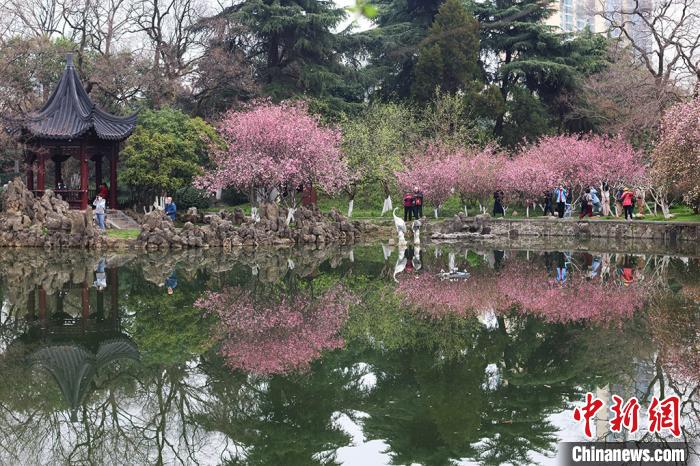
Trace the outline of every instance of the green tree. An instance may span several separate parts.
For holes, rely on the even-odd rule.
[[[505,107],[506,111],[500,136],[500,140],[503,145],[513,147],[525,140],[531,139],[538,136],[553,133],[552,129],[553,123],[547,108],[538,97],[534,95],[526,89],[519,87],[515,87],[511,92],[511,99],[505,103]]]
[[[414,70],[420,45],[425,38],[443,0],[424,0],[420,1],[410,0],[376,0],[377,12],[374,23],[377,27],[357,34],[371,56],[365,71],[372,83],[372,91],[385,100],[410,98],[414,76]]]
[[[493,123],[492,112],[500,112],[503,106],[500,97],[493,98],[493,87],[484,88],[476,82],[472,82],[467,88],[466,92],[454,93],[445,92],[436,87],[433,98],[421,111],[422,131],[424,139],[437,141],[453,146],[478,145],[484,145],[492,139]]]
[[[480,74],[478,62],[479,48],[478,22],[459,0],[446,0],[439,9],[434,21],[429,30],[427,36],[420,45],[418,58],[415,69],[415,78],[412,88],[412,95],[419,100],[426,101],[432,99],[436,87],[440,87],[444,91],[452,93],[459,91],[464,91],[468,84],[478,78]]]
[[[252,61],[256,81],[261,85],[264,93],[276,99],[304,96],[325,113],[332,114],[347,109],[347,102],[362,102],[364,88],[357,85],[358,76],[344,54],[352,49],[354,41],[346,31],[335,32],[347,15],[346,11],[328,0],[246,0],[224,10],[219,16],[238,26],[231,29],[227,43],[244,43],[248,59]]]
[[[553,129],[565,130],[565,115],[559,105],[562,101],[562,96],[576,88],[581,77],[598,69],[605,61],[606,39],[585,32],[578,37],[561,33],[556,27],[547,25],[545,21],[553,14],[554,0],[539,2],[534,0],[516,1],[487,0],[474,5],[476,15],[480,22],[482,52],[497,64],[494,71],[490,75],[490,81],[499,87],[503,101],[508,102],[517,97],[527,99],[522,92],[528,92],[531,97],[540,101],[554,118]],[[506,125],[519,123],[514,117],[509,119],[507,111],[496,118],[494,131],[496,136],[501,137],[512,131]],[[531,139],[540,134],[524,134]],[[523,91],[516,97],[519,88]],[[509,142],[515,139],[509,135]]]
[[[346,189],[351,201],[355,197],[359,189],[369,184],[380,184],[386,197],[390,195],[395,178],[395,172],[401,168],[403,158],[414,146],[420,134],[420,128],[410,109],[400,104],[373,104],[357,118],[346,121],[343,127],[343,150],[348,164],[354,176]]]
[[[140,113],[138,124],[122,153],[123,165],[120,175],[121,180],[137,193],[141,201],[149,201],[154,196],[172,192],[190,184],[195,176],[202,174],[202,167],[208,163],[208,153],[211,148],[221,147],[223,143],[215,129],[200,118],[192,118],[177,110],[163,109],[155,111],[149,110]]]

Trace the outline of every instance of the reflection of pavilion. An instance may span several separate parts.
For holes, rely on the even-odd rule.
[[[77,412],[90,389],[94,378],[100,369],[105,367],[112,361],[128,359],[138,361],[139,357],[138,347],[128,337],[122,336],[102,341],[98,345],[96,352],[92,352],[77,343],[59,344],[54,344],[42,347],[33,353],[31,362],[47,370],[54,378],[71,410],[71,421],[78,422]]]
[[[27,299],[27,322],[37,324],[45,334],[66,336],[98,331],[100,326],[104,326],[106,321],[110,321],[115,331],[120,332],[120,324],[118,302],[118,280],[117,269],[105,269],[107,281],[107,287],[105,291],[94,291],[94,299],[91,303],[90,294],[91,287],[86,278],[80,283],[66,283],[50,296],[43,286],[39,285],[30,290]],[[105,311],[105,293],[109,294],[109,310]],[[79,307],[74,304],[76,294],[80,294]]]
[[[53,377],[70,409],[72,421],[77,421],[78,410],[90,391],[98,372],[114,361],[123,360],[139,361],[139,352],[137,346],[128,336],[122,333],[118,302],[118,276],[116,267],[104,270],[107,277],[105,290],[91,288],[86,280],[79,284],[67,283],[50,296],[42,286],[36,286],[31,289],[27,298],[27,314],[28,330],[18,339],[27,344],[39,346],[28,356],[32,365],[43,368]],[[105,294],[109,295],[109,306],[105,307]],[[78,295],[80,300],[72,299]]]

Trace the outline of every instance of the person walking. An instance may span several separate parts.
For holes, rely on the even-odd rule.
[[[602,212],[603,216],[608,216],[611,214],[610,203],[610,190],[608,184],[604,182],[603,187],[601,194],[602,208]]]
[[[404,215],[404,222],[412,220],[412,218],[414,207],[414,198],[412,193],[406,192],[403,197]]]
[[[592,211],[593,207],[593,201],[590,188],[587,188],[584,194],[581,199],[581,211],[579,216],[579,220],[586,216],[592,217],[593,215]]]
[[[417,220],[423,218],[423,213],[422,209],[423,209],[424,196],[420,189],[416,186],[413,193],[414,214],[414,218]]]
[[[622,197],[624,190],[623,188],[620,188],[616,191],[615,196],[615,217],[619,217],[623,214]]]
[[[93,206],[95,207],[95,214],[99,229],[102,231],[106,230],[105,223],[105,217],[106,201],[99,193],[93,202]]]
[[[548,216],[546,215],[550,214],[553,216],[555,215],[554,209],[552,201],[552,193],[548,190],[543,193],[544,199],[543,197],[544,207],[544,216]]]
[[[632,220],[633,213],[634,197],[634,193],[625,187],[621,196],[621,201],[625,216],[625,220],[630,221]]]
[[[563,218],[566,209],[567,193],[565,188],[560,184],[554,191],[554,195],[557,205],[557,212],[559,218]]]
[[[173,197],[167,197],[165,198],[165,202],[164,209],[165,213],[170,220],[174,222],[176,219],[177,207],[172,198]]]
[[[505,210],[503,206],[503,192],[499,190],[494,192],[494,201],[493,214],[494,218],[497,214],[499,214],[505,217]]]
[[[592,203],[592,208],[594,212],[599,213],[602,211],[602,207],[600,199],[597,190],[593,187],[590,188],[590,192]]]

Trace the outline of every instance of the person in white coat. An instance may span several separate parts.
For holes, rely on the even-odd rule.
[[[105,199],[98,194],[93,203],[94,208],[95,206],[95,214],[99,229],[103,231],[106,229],[105,224],[105,217],[106,213],[105,211],[106,207],[106,203]]]

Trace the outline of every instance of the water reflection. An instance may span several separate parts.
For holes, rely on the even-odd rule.
[[[698,438],[697,390],[700,382],[699,327],[700,264],[696,258],[619,252],[526,251],[471,249],[457,245],[398,248],[379,245],[346,249],[265,251],[227,255],[203,251],[185,251],[174,255],[65,253],[36,251],[4,251],[0,261],[2,311],[0,323],[0,431],[4,439],[0,463],[253,464],[447,464],[466,459],[486,464],[546,462],[554,455],[557,441],[583,438],[580,429],[571,427],[571,410],[587,389],[610,401],[613,394],[648,401],[652,395],[681,395],[686,440]],[[613,439],[604,418],[598,419],[597,435]]]

